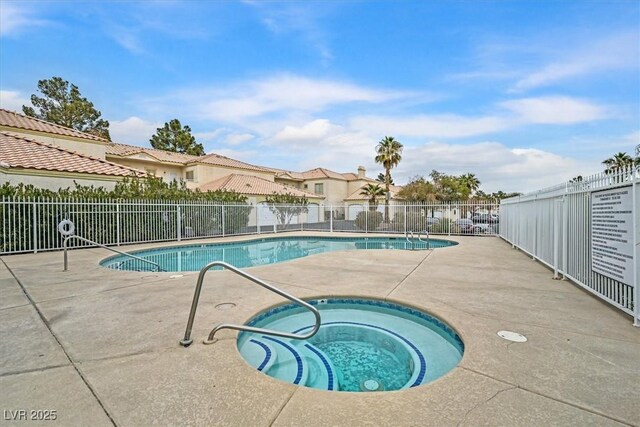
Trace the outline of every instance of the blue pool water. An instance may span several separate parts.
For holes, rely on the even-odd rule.
[[[174,246],[130,252],[137,256],[159,264],[164,271],[176,272],[185,271],[198,271],[205,265],[213,261],[223,261],[240,268],[277,263],[303,257],[332,251],[370,249],[395,249],[402,250],[411,249],[422,250],[427,249],[427,244],[416,239],[411,243],[404,238],[388,238],[376,237],[372,238],[352,237],[286,237],[264,238],[238,242]],[[121,255],[102,260],[101,265],[111,269],[144,271],[152,270],[155,266]],[[456,245],[456,242],[438,239],[429,239],[429,248],[433,249]]]
[[[440,320],[424,312],[398,304],[372,299],[331,298],[322,300],[308,301],[321,312],[322,325],[317,334],[307,340],[294,340],[246,332],[242,332],[238,337],[238,349],[246,361],[260,371],[268,375],[290,383],[324,390],[357,392],[366,391],[389,391],[418,386],[434,380],[454,368],[461,359],[464,351],[464,344],[453,329]],[[294,304],[284,304],[257,315],[246,324],[252,326],[296,333],[304,333],[313,328],[314,318],[310,312]]]

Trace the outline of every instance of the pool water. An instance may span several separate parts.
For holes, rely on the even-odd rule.
[[[223,261],[239,268],[278,263],[327,252],[346,250],[390,249],[403,250],[411,249],[426,250],[428,244],[415,238],[411,243],[404,238],[388,238],[376,237],[372,238],[352,237],[316,237],[301,236],[297,237],[287,237],[265,238],[236,242],[179,246],[174,246],[130,252],[134,255],[159,264],[163,271],[177,272],[186,271],[198,271],[211,261]],[[146,271],[154,269],[153,265],[122,255],[118,255],[103,260],[100,265],[113,269],[123,270]],[[438,239],[429,239],[428,248],[433,249],[456,245],[456,242]]]
[[[438,378],[455,367],[461,359],[464,351],[464,345],[453,329],[440,320],[424,312],[398,304],[374,299],[346,298],[331,298],[322,300],[308,301],[321,312],[322,325],[319,331],[308,340],[294,340],[247,332],[240,333],[238,337],[238,349],[247,362],[263,373],[290,383],[324,390],[357,392],[398,390],[425,384]],[[304,333],[313,328],[314,318],[310,312],[294,304],[283,304],[258,315],[246,323],[251,326],[296,333]]]

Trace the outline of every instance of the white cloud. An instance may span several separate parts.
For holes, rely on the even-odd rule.
[[[24,3],[18,3],[6,1],[3,0],[0,7],[0,36],[13,36],[25,30],[38,26],[48,25],[48,21],[38,18],[30,5]]]
[[[21,96],[20,92],[16,91],[0,90],[0,108],[4,109],[18,112],[22,113],[22,105],[30,105],[30,100]]]
[[[300,127],[290,126],[288,125],[274,136],[273,140],[277,142],[287,142],[304,144],[306,142],[316,142],[334,134],[344,132],[344,127],[332,124],[329,120],[323,119],[318,119],[307,123]]]
[[[122,143],[140,146],[149,146],[149,141],[151,137],[162,124],[150,122],[134,116],[133,116],[121,121],[110,121],[110,134],[113,142]]]
[[[556,184],[580,174],[580,163],[574,159],[560,156],[550,152],[531,148],[511,148],[496,142],[484,142],[472,144],[452,144],[437,142],[430,142],[418,147],[407,147],[404,151],[403,159],[394,175],[395,181],[402,182],[415,175],[428,175],[433,169],[449,174],[474,173],[482,183],[481,187],[485,192],[501,191],[530,191]]]
[[[233,133],[226,135],[222,142],[223,144],[233,146],[237,146],[252,140],[255,139],[255,135],[248,133]]]
[[[558,54],[558,59],[526,75],[520,79],[512,86],[511,91],[519,92],[550,85],[569,79],[610,70],[621,69],[638,69],[640,62],[640,51],[638,47],[638,35],[637,31],[613,34],[601,40],[591,41],[584,47],[564,46],[565,50]]]
[[[608,112],[605,108],[584,100],[562,96],[548,96],[544,97],[517,99],[503,102],[499,105],[517,114],[520,120],[525,123],[546,124],[570,124],[598,120],[608,117]]]
[[[456,115],[447,114],[445,115],[418,115],[398,117],[378,116],[357,116],[350,119],[350,126],[359,129],[365,129],[370,133],[380,135],[390,135],[413,136],[443,138],[455,138],[486,134],[502,130],[512,125],[508,119],[496,116],[476,117],[467,117]]]

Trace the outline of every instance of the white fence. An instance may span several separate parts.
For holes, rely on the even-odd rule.
[[[618,308],[634,317],[634,325],[640,326],[639,300],[638,302],[640,259],[638,252],[640,237],[640,172],[636,169],[610,174],[604,173],[521,196],[503,200],[500,206],[500,236],[507,241],[553,269],[556,278],[560,274]]]
[[[384,205],[373,206],[348,204],[340,206],[309,205],[304,209],[294,206],[279,206],[235,204],[222,204],[210,202],[170,202],[155,200],[138,200],[132,201],[108,200],[48,199],[2,198],[0,202],[0,254],[32,252],[62,249],[63,238],[57,229],[61,220],[71,220],[75,226],[75,234],[104,245],[116,245],[248,234],[258,234],[300,230],[338,232],[361,232],[406,233],[427,231],[432,234],[458,234],[497,235],[500,227],[498,204],[478,203],[460,203],[405,205],[391,205],[386,219]],[[76,247],[87,245],[76,241]]]

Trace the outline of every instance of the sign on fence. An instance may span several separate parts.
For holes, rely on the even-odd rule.
[[[593,271],[626,284],[632,286],[634,274],[633,257],[634,246],[633,241],[633,205],[632,186],[628,186],[591,193],[591,258]]]

